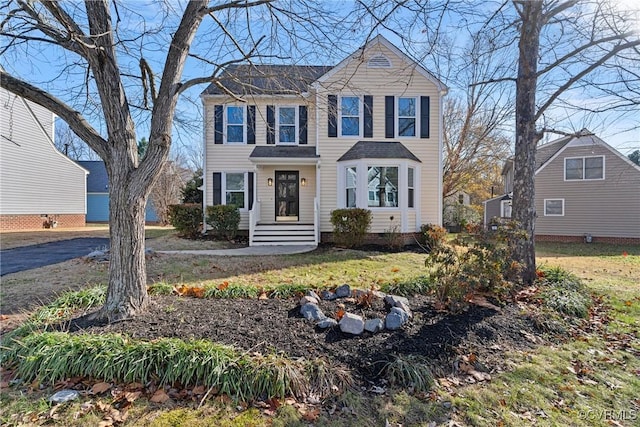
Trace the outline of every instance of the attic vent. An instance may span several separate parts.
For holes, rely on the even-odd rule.
[[[383,55],[377,55],[372,57],[371,57],[369,61],[368,62],[368,68],[389,68],[391,67],[391,63],[389,59],[385,56]]]

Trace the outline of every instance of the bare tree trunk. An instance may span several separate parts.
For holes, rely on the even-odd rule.
[[[542,137],[536,130],[536,103],[537,71],[540,34],[543,18],[542,12],[543,2],[538,0],[518,2],[521,6],[520,12],[522,20],[519,45],[519,59],[516,96],[516,128],[515,165],[513,199],[513,217],[526,233],[526,238],[519,241],[514,250],[513,259],[523,264],[522,279],[524,283],[532,283],[536,277],[535,242],[535,221],[536,217],[535,202],[535,187],[534,183],[536,144]]]

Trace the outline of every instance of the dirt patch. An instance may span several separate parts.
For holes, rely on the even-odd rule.
[[[170,296],[157,296],[152,298],[152,305],[146,313],[134,319],[113,324],[97,324],[84,317],[73,320],[68,327],[71,332],[106,333],[122,333],[138,339],[150,340],[162,337],[172,337],[184,339],[205,339],[233,346],[244,351],[265,353],[276,352],[292,358],[321,358],[350,369],[367,384],[376,381],[381,362],[388,360],[394,355],[423,355],[433,362],[432,368],[438,376],[455,373],[455,362],[459,357],[473,353],[480,367],[489,373],[503,368],[505,350],[532,348],[531,334],[535,334],[532,322],[514,306],[507,306],[500,312],[487,308],[472,306],[462,314],[452,315],[434,310],[431,298],[423,296],[408,298],[414,318],[399,331],[385,331],[374,334],[366,332],[360,336],[345,335],[337,328],[322,331],[299,315],[298,299],[198,299]],[[370,308],[362,309],[347,305],[347,311],[364,315],[368,318],[385,316],[387,309],[381,299]],[[321,306],[325,314],[330,315],[338,309],[337,302],[323,302]]]

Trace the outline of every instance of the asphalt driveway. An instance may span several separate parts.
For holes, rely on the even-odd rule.
[[[86,255],[97,249],[109,248],[109,238],[76,238],[71,239],[21,247],[0,251],[0,276],[41,267],[58,263]]]

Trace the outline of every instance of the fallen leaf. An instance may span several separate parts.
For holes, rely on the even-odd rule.
[[[98,394],[103,393],[107,391],[112,388],[111,384],[105,382],[101,382],[93,385],[91,392],[94,394]]]
[[[142,392],[141,391],[138,391],[134,392],[125,392],[124,395],[125,400],[129,402],[133,402],[139,398],[142,394]]]
[[[200,385],[193,387],[192,393],[196,395],[200,395],[205,393],[205,387],[201,385]]]
[[[222,291],[223,290],[227,289],[229,287],[229,283],[228,281],[224,281],[224,282],[219,285],[218,284],[218,289]]]
[[[397,267],[394,267],[390,270],[393,272],[398,272],[401,270]]]
[[[151,398],[150,401],[156,403],[164,403],[171,399],[170,398],[164,391],[165,390],[157,390]]]
[[[311,422],[313,422],[318,418],[320,414],[320,410],[316,408],[315,408],[305,412],[302,416],[303,420]]]

